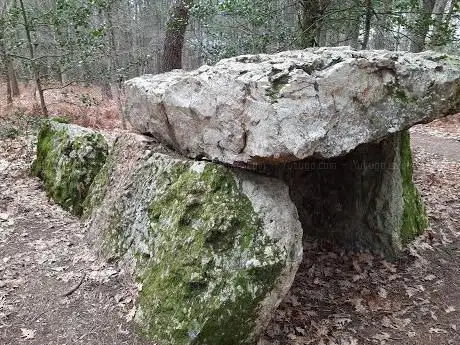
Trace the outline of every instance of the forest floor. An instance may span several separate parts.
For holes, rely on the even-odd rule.
[[[389,262],[368,253],[348,253],[332,245],[311,240],[305,249],[305,256],[291,291],[277,312],[262,341],[265,345],[359,345],[375,344],[402,345],[460,345],[460,141],[460,122],[457,117],[430,125],[416,128],[413,133],[415,180],[427,205],[431,228],[413,244],[397,262]],[[132,320],[135,310],[133,304],[137,290],[124,272],[114,265],[99,261],[85,235],[85,230],[80,221],[63,210],[47,198],[40,181],[30,175],[29,168],[34,155],[34,139],[33,130],[17,133],[1,127],[8,121],[0,121],[0,345],[30,344],[35,345],[59,345],[86,344],[91,345],[154,344],[136,337]]]

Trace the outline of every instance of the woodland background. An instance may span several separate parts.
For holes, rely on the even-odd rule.
[[[310,47],[348,45],[358,49],[379,49],[421,51],[429,49],[459,54],[460,0],[168,0],[0,0],[0,117],[10,113],[49,116],[68,116],[85,125],[110,127],[125,126],[120,119],[123,108],[122,82],[142,74],[163,72],[176,68],[192,69],[204,64],[211,64],[223,58],[241,54],[266,53]]]

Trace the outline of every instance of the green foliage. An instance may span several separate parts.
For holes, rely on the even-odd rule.
[[[54,121],[59,123],[68,124],[71,122],[70,119],[69,119],[65,117],[54,117],[49,120]]]
[[[390,15],[393,26],[400,26],[407,34],[407,39],[412,40],[414,35],[420,35],[425,38],[430,47],[441,47],[459,40],[458,30],[459,26],[460,2],[455,2],[451,13],[448,13],[450,9],[445,9],[443,13],[432,13],[432,8],[427,8],[423,1],[413,0],[395,0],[393,3],[393,11]],[[441,15],[441,19],[436,17]]]
[[[28,28],[30,32],[34,49],[34,59],[30,60],[24,22],[19,5],[15,2],[10,3],[7,10],[0,18],[0,38],[3,42],[8,53],[20,61],[29,71],[30,76],[33,63],[40,72],[40,76],[48,78],[54,73],[64,73],[70,78],[76,78],[82,74],[82,66],[100,60],[103,56],[104,35],[105,31],[104,26],[94,21],[94,14],[101,9],[98,3],[88,0],[57,0],[53,2],[25,2],[25,10],[28,21]],[[2,25],[5,29],[2,35]]]

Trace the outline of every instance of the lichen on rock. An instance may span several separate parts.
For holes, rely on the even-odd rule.
[[[45,121],[42,126],[38,135],[37,150],[37,157],[32,166],[32,172],[43,180],[48,196],[61,206],[77,215],[81,214],[83,210],[83,203],[87,195],[88,190],[94,178],[104,164],[108,153],[108,145],[104,136],[89,129],[73,125],[61,123],[54,121]]]
[[[139,331],[162,344],[223,344],[254,344],[292,283],[302,255],[302,232],[295,207],[289,198],[287,186],[280,181],[242,171],[237,171],[208,162],[196,162],[162,153],[134,136],[124,135],[117,140],[112,155],[116,165],[101,174],[109,174],[100,180],[108,183],[109,189],[94,183],[88,201],[96,194],[99,201],[92,209],[89,225],[89,233],[96,233],[107,255],[116,255],[124,262],[130,264],[142,289],[137,304],[136,319]]]

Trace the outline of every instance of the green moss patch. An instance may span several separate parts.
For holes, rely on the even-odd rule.
[[[283,256],[276,252],[273,242],[263,233],[261,221],[255,212],[249,199],[241,192],[233,175],[228,169],[214,164],[189,162],[178,164],[157,176],[158,195],[152,201],[150,207],[150,236],[156,240],[152,249],[154,257],[149,260],[139,254],[141,265],[147,267],[138,279],[143,285],[139,300],[141,326],[140,331],[162,344],[201,344],[240,345],[256,343],[254,332],[260,303],[272,289],[284,265]]]
[[[83,203],[87,195],[89,187],[96,175],[104,164],[108,153],[108,146],[104,137],[100,134],[77,126],[64,124],[53,121],[47,121],[42,127],[38,135],[37,150],[37,157],[32,166],[32,172],[43,180],[48,196],[61,206],[77,215],[81,215],[83,208]]]
[[[406,104],[415,102],[417,99],[412,95],[411,95],[405,90],[399,86],[394,84],[387,84],[386,86],[388,94],[393,98],[397,100],[399,103]]]
[[[416,187],[413,182],[413,178],[412,157],[410,145],[410,135],[408,131],[406,131],[401,134],[401,144],[400,148],[401,162],[401,171],[403,187],[404,208],[403,217],[403,224],[400,232],[401,244],[406,245],[417,236],[421,234],[427,228],[428,224],[425,207]]]
[[[279,300],[287,293],[301,259],[301,229],[285,185],[274,180],[208,162],[196,162],[179,157],[138,135],[124,134],[116,140],[105,165],[95,178],[85,203],[89,236],[94,239],[102,255],[109,259],[116,259],[132,273],[141,287],[136,304],[136,322],[138,331],[160,345],[182,345],[229,344],[254,345],[269,320]]]
[[[269,86],[265,91],[265,95],[269,97],[271,99],[271,103],[276,103],[280,97],[280,93],[284,86],[288,84],[290,79],[289,75],[284,75],[284,74],[280,76],[271,80],[270,88]]]

